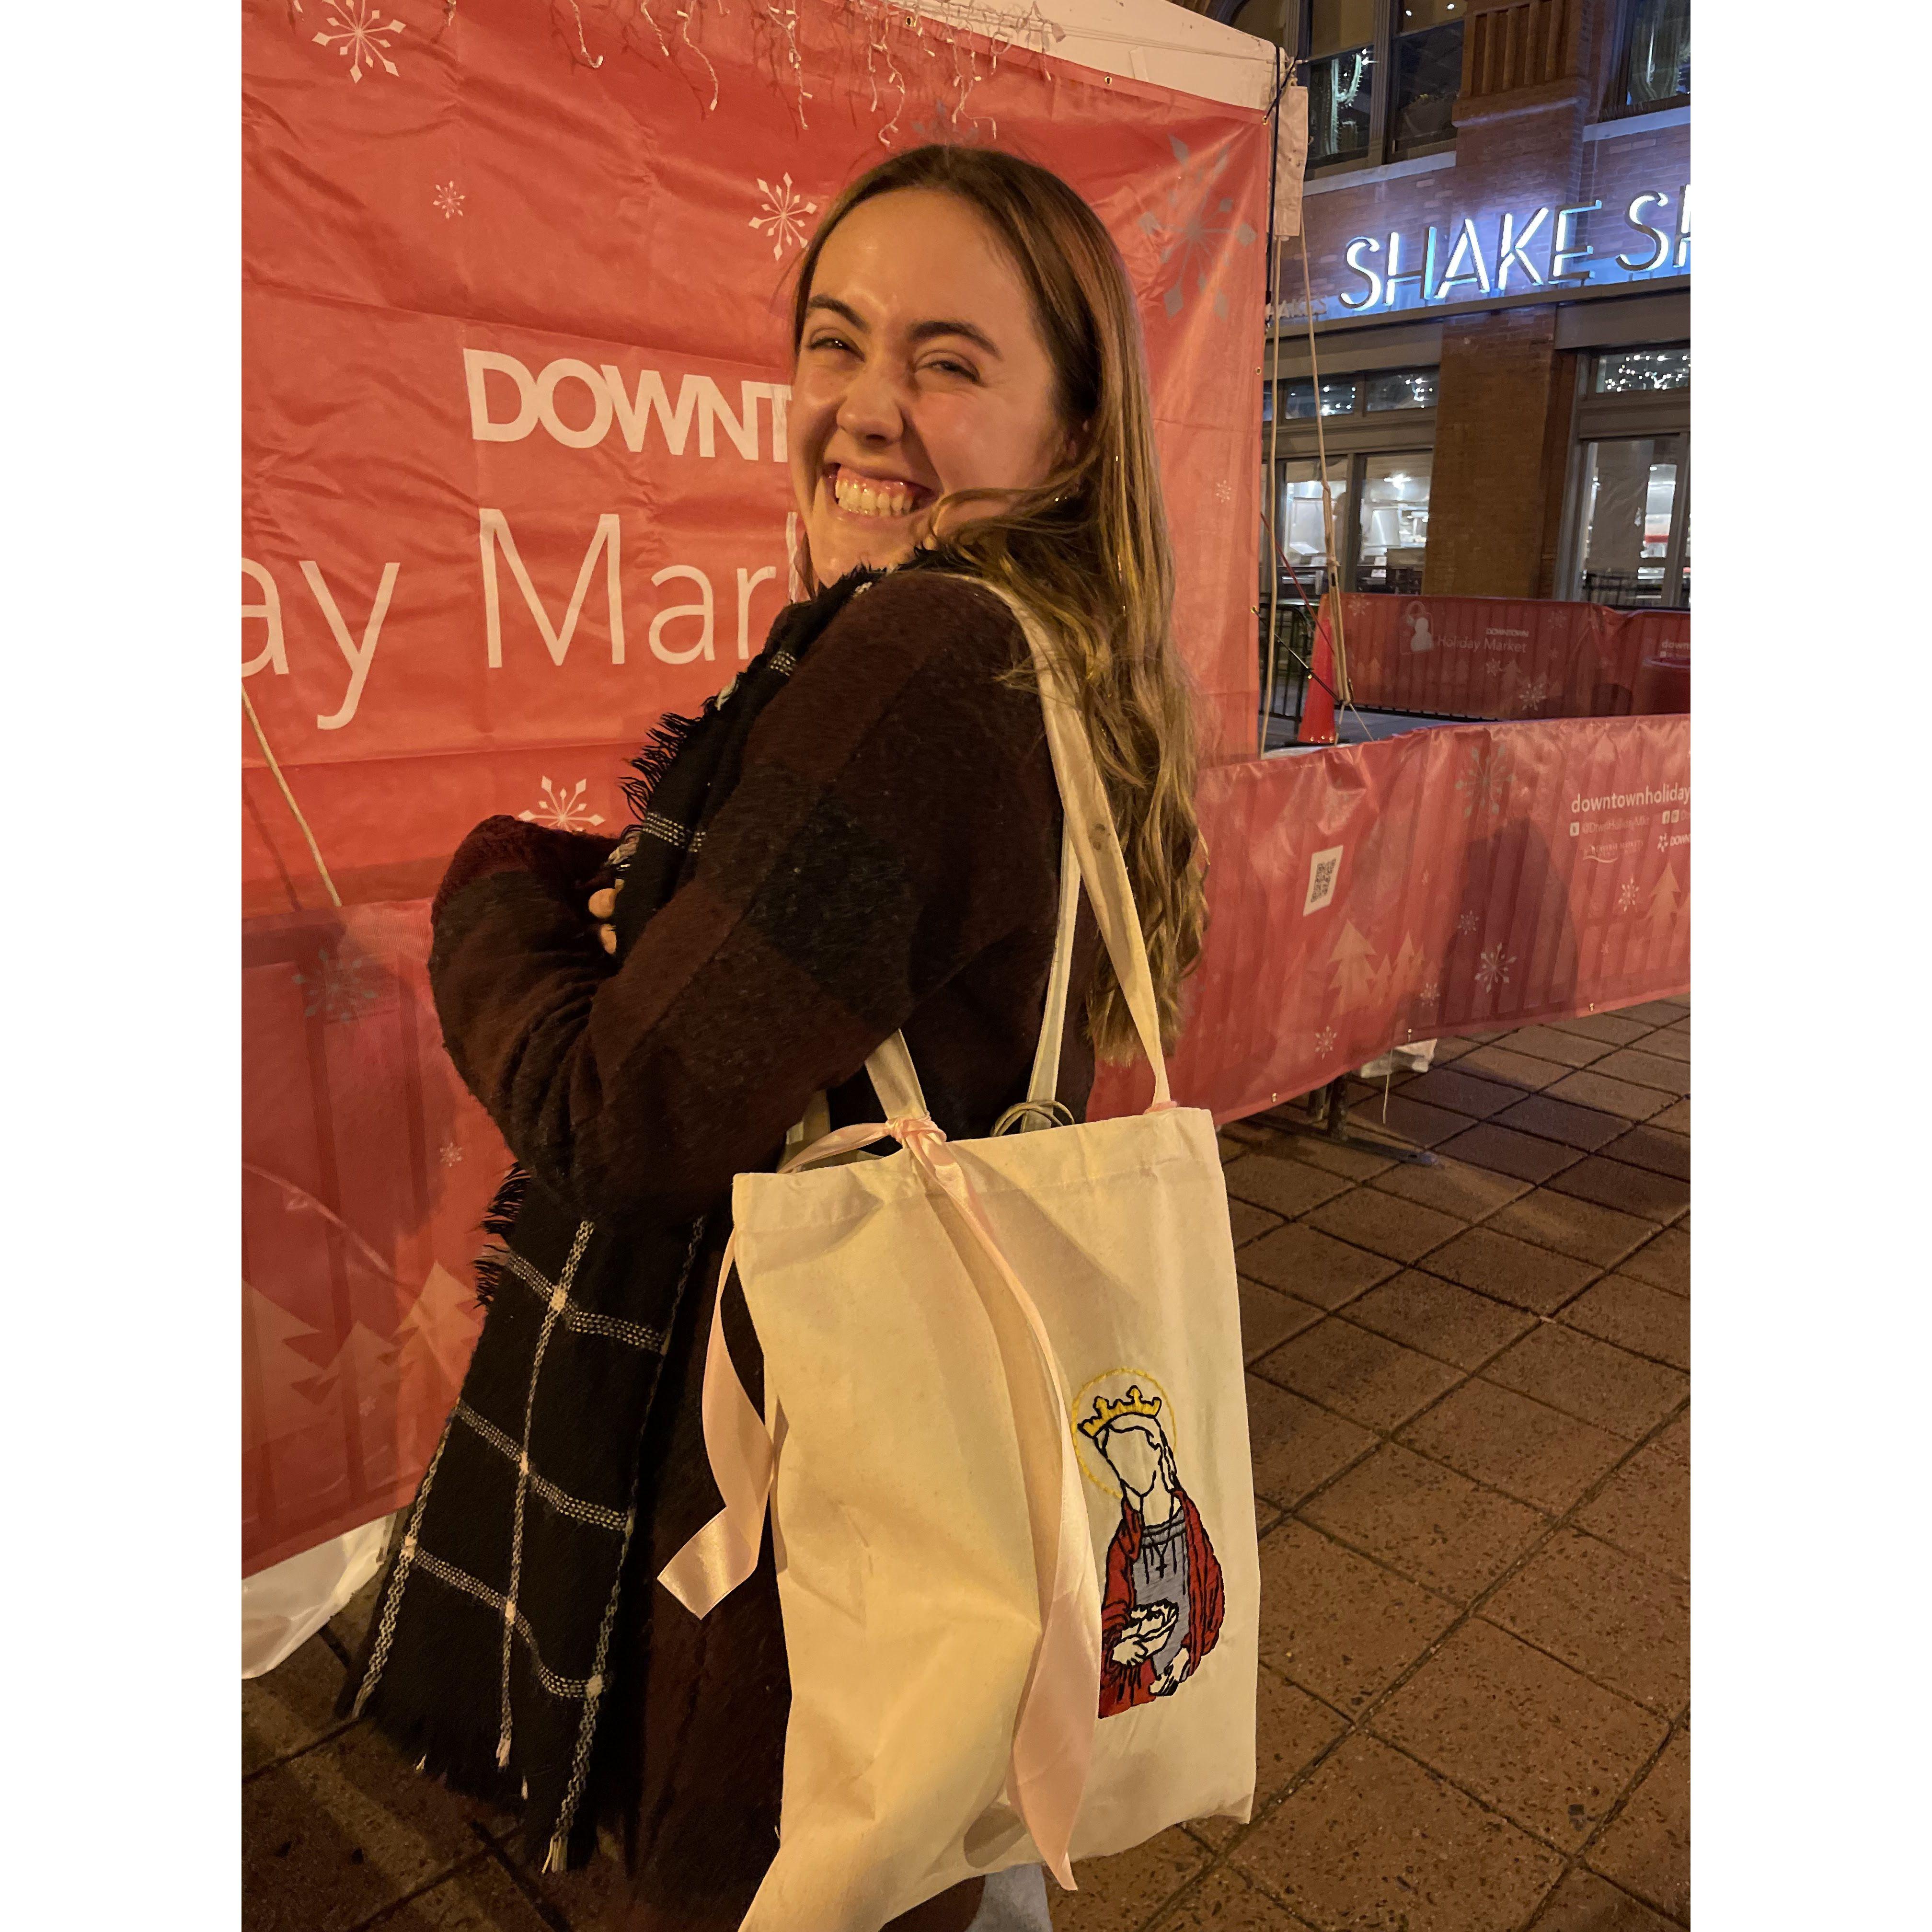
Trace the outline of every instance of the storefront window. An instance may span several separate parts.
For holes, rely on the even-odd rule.
[[[1432,458],[1430,452],[1368,455],[1362,488],[1359,560],[1354,581],[1357,590],[1420,595],[1426,542]]]
[[[1370,141],[1376,0],[1311,0],[1307,76],[1310,134],[1306,164],[1309,168],[1366,156]]]
[[[1294,459],[1278,464],[1277,527],[1286,564],[1299,579],[1301,593],[1312,599],[1327,587],[1324,566],[1328,550],[1318,459]],[[1346,524],[1348,465],[1330,466],[1329,494],[1332,501],[1338,541]]]
[[[1642,112],[1688,98],[1690,92],[1690,0],[1628,0],[1625,11],[1627,27],[1622,107],[1625,112]]]
[[[1586,445],[1582,502],[1583,530],[1582,592],[1584,600],[1625,608],[1666,605],[1676,602],[1666,584],[1678,482],[1677,438],[1602,440]],[[1684,571],[1688,579],[1688,537]]]
[[[1686,346],[1664,348],[1650,347],[1605,352],[1594,358],[1592,393],[1604,394],[1688,388],[1690,378],[1690,349]]]
[[[1353,377],[1322,380],[1320,412],[1324,418],[1353,412],[1356,406],[1358,386]],[[1312,419],[1316,413],[1314,386],[1312,379],[1295,379],[1279,385],[1283,396],[1283,419]],[[1262,421],[1264,424],[1271,422],[1269,394],[1264,388]]]
[[[1449,139],[1454,135],[1453,110],[1460,90],[1462,56],[1463,18],[1467,11],[1466,0],[1395,0],[1394,134],[1395,153],[1399,156]]]
[[[1371,376],[1366,379],[1366,410],[1371,412],[1396,410],[1433,409],[1437,396],[1437,370],[1431,369],[1406,370]]]

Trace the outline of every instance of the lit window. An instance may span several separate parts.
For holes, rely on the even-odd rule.
[[[1683,389],[1690,386],[1690,350],[1688,345],[1665,348],[1650,347],[1604,352],[1595,357],[1592,388],[1594,394]]]
[[[1436,406],[1437,372],[1431,369],[1406,370],[1372,376],[1367,378],[1366,408],[1370,412],[1430,409]]]

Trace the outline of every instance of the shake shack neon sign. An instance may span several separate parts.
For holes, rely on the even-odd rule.
[[[1646,190],[1633,196],[1623,212],[1624,226],[1606,238],[1600,225],[1590,220],[1605,207],[1602,200],[1561,207],[1550,204],[1427,226],[1421,237],[1397,230],[1354,237],[1346,244],[1344,260],[1362,284],[1339,295],[1340,306],[1353,312],[1401,306],[1406,291],[1423,305],[1632,279],[1670,267],[1680,272],[1688,268],[1691,233],[1690,188],[1676,191]]]

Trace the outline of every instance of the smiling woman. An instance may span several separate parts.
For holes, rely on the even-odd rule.
[[[448,1051],[519,1160],[494,1213],[508,1249],[478,1270],[499,1283],[456,1410],[412,1510],[350,1696],[432,1772],[524,1810],[527,1839],[557,1866],[590,1857],[601,1822],[622,1839],[630,1880],[626,1932],[736,1932],[776,1846],[790,1690],[772,1556],[700,1622],[656,1580],[716,1508],[703,1427],[704,1341],[730,1228],[734,1177],[776,1168],[791,1136],[880,1119],[866,1060],[902,1031],[934,1120],[954,1141],[1027,1118],[1060,921],[1063,820],[1030,649],[1008,597],[1036,614],[1059,681],[1075,698],[1126,855],[1164,1034],[1178,1031],[1180,982],[1199,955],[1204,909],[1190,697],[1170,638],[1172,578],[1138,323],[1121,261],[1094,213],[1057,176],[995,152],[930,147],[892,158],[852,184],[829,211],[800,264],[788,454],[805,535],[805,598],[782,612],[763,652],[694,718],[664,720],[638,760],[638,820],[616,842],[495,818],[464,841],[436,899],[430,976]],[[1136,1036],[1118,980],[1083,907],[1064,973],[1069,1004],[1054,1117],[1082,1118],[1097,1054],[1124,1057]],[[902,1932],[1048,1932],[1037,1866],[946,1891],[896,1923]],[[734,1355],[760,1361],[739,1297],[722,1302]]]

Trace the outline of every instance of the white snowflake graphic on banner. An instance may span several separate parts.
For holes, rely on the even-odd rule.
[[[583,806],[588,779],[580,779],[574,788],[567,793],[554,785],[550,778],[544,776],[540,780],[544,801],[536,809],[521,811],[516,815],[522,821],[538,823],[555,830],[574,832],[599,826],[604,821],[602,814],[588,812]]]
[[[1333,1028],[1324,1028],[1316,1035],[1315,1042],[1317,1052],[1325,1054],[1332,1050],[1336,1043],[1337,1036],[1336,1031]]]
[[[439,1157],[441,1166],[447,1170],[462,1162],[464,1157],[464,1150],[453,1139],[443,1143],[439,1150]]]
[[[460,216],[466,197],[464,194],[458,190],[454,182],[438,184],[434,200],[435,206],[447,220]]]
[[[1235,206],[1231,197],[1217,194],[1214,184],[1232,158],[1232,148],[1225,147],[1211,165],[1193,160],[1187,145],[1172,134],[1168,141],[1175,159],[1184,164],[1177,182],[1167,194],[1166,218],[1150,210],[1140,217],[1142,230],[1161,243],[1160,264],[1176,277],[1162,298],[1168,316],[1177,316],[1186,302],[1190,274],[1196,293],[1206,292],[1209,271],[1216,263],[1220,238],[1232,234],[1239,247],[1252,245],[1257,232],[1247,222],[1232,220]],[[1216,290],[1214,306],[1216,315],[1225,319],[1230,312],[1225,290]]]
[[[1512,956],[1506,955],[1500,945],[1485,949],[1479,956],[1474,976],[1478,986],[1485,992],[1492,992],[1498,986],[1510,982],[1510,969],[1515,962]]]
[[[1520,686],[1518,697],[1520,706],[1531,710],[1540,710],[1547,704],[1552,694],[1550,681],[1546,676],[1540,674]]]
[[[1228,480],[1223,478],[1216,483],[1214,493],[1216,500],[1224,506],[1231,503],[1233,500],[1233,487]]]
[[[312,968],[298,970],[293,977],[303,992],[304,1017],[321,1016],[326,1022],[345,1024],[360,1018],[375,1008],[383,988],[381,970],[368,956],[349,948],[346,944],[319,952]]]
[[[383,37],[405,32],[405,23],[398,19],[382,20],[378,9],[365,0],[326,0],[329,30],[318,31],[313,37],[314,44],[329,47],[350,60],[351,82],[359,82],[365,64],[373,71],[377,64],[393,78],[399,74],[398,67],[386,57],[390,40]]]
[[[1659,830],[1657,838],[1657,848],[1660,854],[1667,854],[1670,848],[1670,838],[1667,832]]]
[[[1466,818],[1500,809],[1503,782],[1498,760],[1492,746],[1478,746],[1471,748],[1467,766],[1456,782],[1456,789],[1464,794],[1464,812]]]
[[[1438,1001],[1440,995],[1439,982],[1432,978],[1424,982],[1420,990],[1420,998],[1424,1005],[1434,1005]]]
[[[751,217],[748,226],[772,237],[772,260],[779,260],[787,246],[802,246],[807,238],[802,218],[816,213],[818,203],[796,193],[788,170],[776,186],[758,177],[756,183],[766,202],[766,212]]]
[[[1456,929],[1458,934],[1466,935],[1474,934],[1478,925],[1478,914],[1472,910],[1462,914],[1456,923]]]
[[[1626,880],[1620,888],[1617,903],[1618,910],[1621,912],[1627,912],[1633,909],[1637,903],[1640,896],[1638,886],[1634,880]]]

